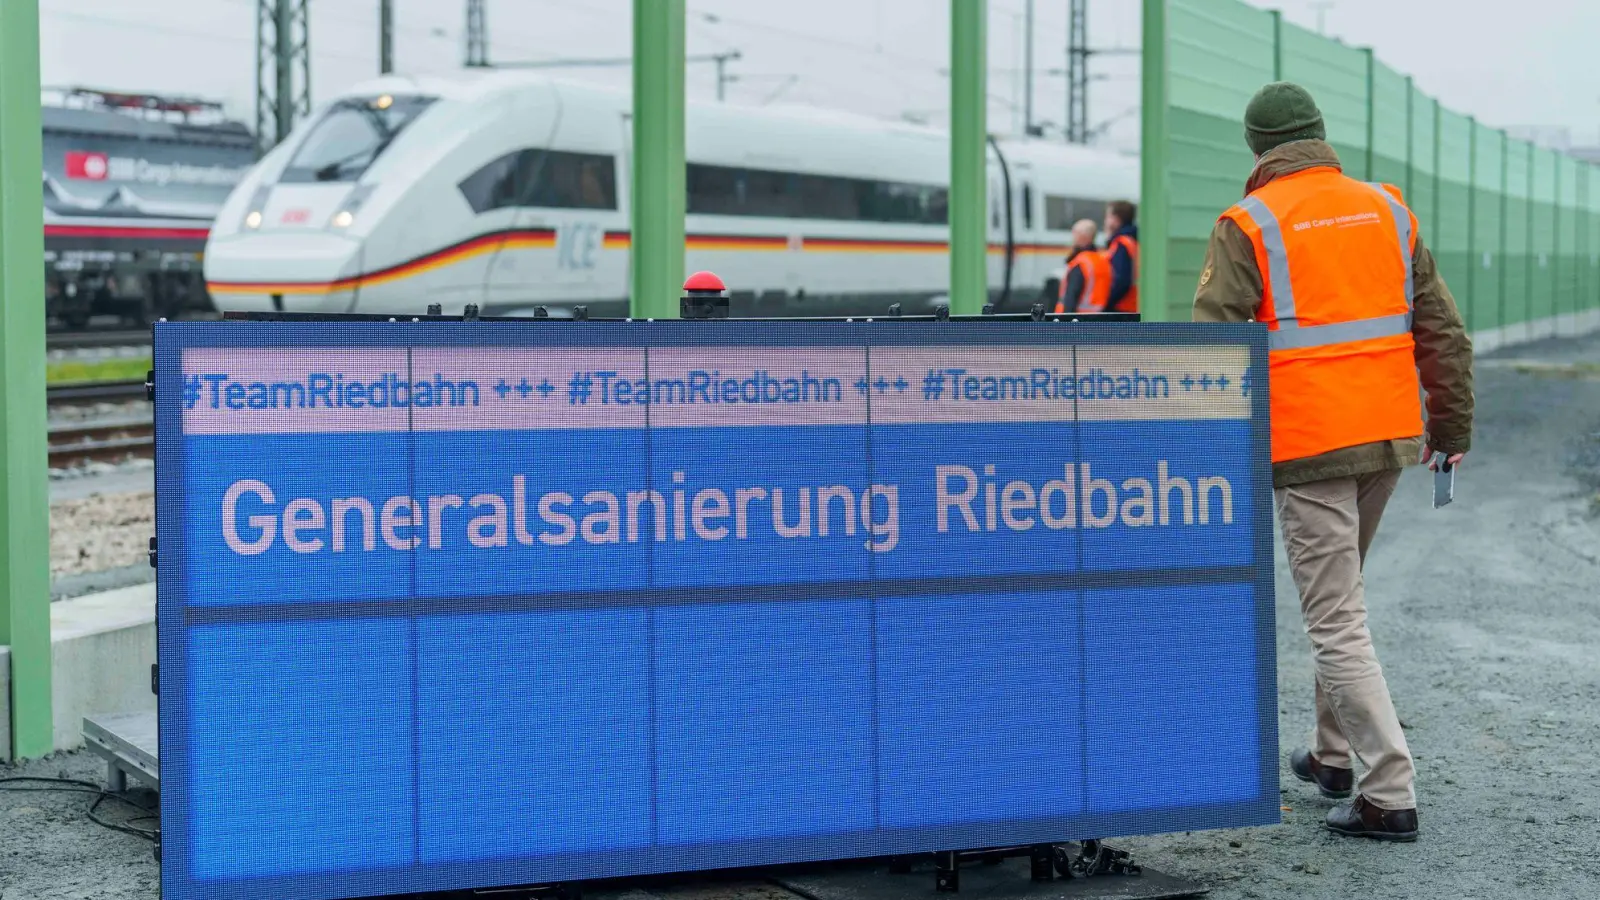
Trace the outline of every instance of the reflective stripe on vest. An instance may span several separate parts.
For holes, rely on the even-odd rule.
[[[1075,269],[1082,273],[1084,285],[1080,294],[1075,300],[1075,312],[1105,312],[1106,298],[1109,293],[1109,263],[1105,254],[1093,249],[1079,251],[1068,264],[1067,276]],[[1056,313],[1065,313],[1066,288],[1069,278],[1062,278]]]
[[[1084,256],[1080,254],[1079,258],[1074,260],[1074,264],[1082,271],[1084,278],[1084,285],[1083,292],[1078,301],[1078,310],[1095,312],[1102,311],[1104,305],[1097,302],[1095,265],[1094,267],[1089,260],[1078,261]],[[1090,250],[1086,253],[1095,253],[1095,250]]]
[[[1408,311],[1414,311],[1414,278],[1410,211],[1380,183],[1367,183],[1386,200],[1395,219],[1405,273],[1405,298]]]
[[[1414,277],[1411,247],[1411,228],[1409,211],[1381,186],[1371,184],[1389,204],[1395,221],[1405,275],[1404,293],[1407,310],[1406,314],[1385,316],[1317,326],[1302,327],[1297,316],[1287,248],[1279,221],[1260,198],[1248,195],[1238,205],[1259,228],[1268,263],[1268,279],[1279,329],[1269,332],[1269,350],[1303,349],[1411,333],[1414,306]]]

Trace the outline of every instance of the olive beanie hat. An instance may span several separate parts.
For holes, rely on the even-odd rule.
[[[1326,132],[1323,117],[1314,100],[1304,88],[1290,82],[1273,82],[1261,88],[1249,102],[1245,115],[1246,140],[1253,153],[1260,156],[1280,145],[1294,141],[1310,139],[1326,140]]]

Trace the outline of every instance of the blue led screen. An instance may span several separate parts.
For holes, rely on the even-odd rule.
[[[163,323],[156,326],[158,594],[164,897],[316,900],[1274,823],[1278,820],[1265,337],[1256,326],[1079,325],[1009,322],[534,323]]]

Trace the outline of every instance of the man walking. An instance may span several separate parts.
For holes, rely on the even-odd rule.
[[[1329,797],[1348,798],[1354,787],[1352,756],[1368,769],[1353,800],[1329,812],[1326,827],[1341,834],[1393,841],[1414,841],[1418,833],[1413,762],[1367,627],[1362,564],[1401,468],[1440,453],[1453,467],[1469,449],[1473,410],[1471,346],[1455,303],[1418,233],[1417,221],[1393,186],[1366,184],[1344,175],[1313,98],[1297,84],[1273,83],[1261,89],[1246,108],[1246,139],[1257,160],[1240,203],[1223,213],[1211,236],[1193,309],[1196,322],[1264,322],[1269,328],[1272,462],[1276,504],[1314,658],[1316,722],[1309,747],[1291,754],[1291,771]],[[1423,424],[1418,375],[1429,415]]]
[[[1096,248],[1095,239],[1098,227],[1092,220],[1083,219],[1071,227],[1074,244],[1055,309],[1055,313],[1092,312],[1105,312],[1110,294],[1112,278],[1112,269],[1106,256]]]

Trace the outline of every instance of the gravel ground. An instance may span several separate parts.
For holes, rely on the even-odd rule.
[[[53,426],[100,420],[128,420],[140,418],[150,418],[152,414],[152,406],[148,401],[141,399],[124,401],[76,404],[64,403],[50,407],[48,411],[48,424]]]
[[[125,567],[147,560],[148,540],[154,533],[154,492],[143,491],[130,493],[93,494],[51,503],[51,579]]]
[[[88,469],[63,478],[53,474],[50,489],[52,505],[51,586],[52,601],[148,582],[155,577],[145,554],[153,531],[153,461],[144,459],[117,466],[93,462]]]
[[[1208,883],[1213,900],[1252,898],[1539,898],[1600,898],[1600,768],[1592,759],[1600,727],[1600,431],[1600,342],[1600,337],[1550,342],[1479,360],[1477,448],[1459,475],[1456,504],[1437,512],[1429,507],[1430,479],[1414,468],[1403,478],[1368,562],[1368,600],[1374,633],[1418,766],[1422,838],[1417,844],[1388,846],[1335,837],[1319,826],[1330,803],[1285,774],[1282,826],[1117,840],[1147,867]],[[148,900],[155,897],[157,868],[144,841],[98,828],[81,815],[88,798],[74,795],[24,795],[0,790],[0,900]],[[1285,755],[1310,728],[1312,675],[1309,649],[1299,623],[1297,597],[1279,555],[1280,739]],[[22,773],[98,777],[99,765],[80,752],[24,765]],[[719,884],[680,891],[701,900],[775,900],[770,886]]]

